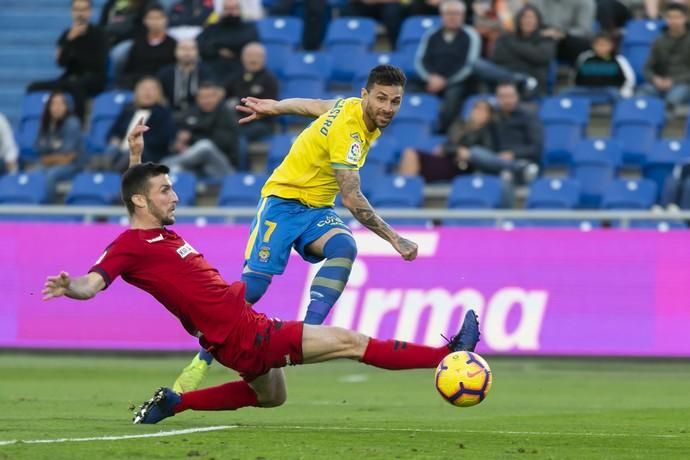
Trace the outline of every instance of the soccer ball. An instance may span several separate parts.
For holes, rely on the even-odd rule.
[[[456,406],[467,407],[476,405],[483,401],[489,393],[492,383],[492,375],[488,363],[480,356],[474,352],[461,351],[448,354],[439,364],[435,373],[435,386],[440,395],[447,401]]]

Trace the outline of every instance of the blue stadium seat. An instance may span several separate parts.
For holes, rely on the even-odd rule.
[[[378,65],[394,65],[403,68],[402,61],[400,53],[390,52],[370,52],[359,58],[360,60],[354,68],[352,84],[353,89],[359,94],[359,90],[365,87],[368,75],[371,69]],[[406,77],[410,78],[409,73]]]
[[[580,205],[586,208],[599,208],[604,191],[613,178],[621,159],[621,148],[617,141],[600,139],[589,139],[581,141],[577,144],[573,153],[573,166],[571,170],[571,177],[579,181],[581,186]]]
[[[401,151],[402,150],[407,147],[412,147],[416,146],[425,139],[431,136],[431,125],[428,123],[416,121],[407,121],[403,120],[399,121],[394,119],[390,126],[386,130],[386,136],[390,136],[395,138]]]
[[[40,204],[46,202],[48,194],[45,175],[42,171],[33,171],[28,173],[9,174],[0,177],[0,204]]]
[[[663,26],[663,22],[643,19],[634,19],[627,22],[621,46],[621,52],[628,60],[635,71],[638,84],[644,81],[643,69],[648,57],[651,46],[654,41],[659,35]]]
[[[526,205],[527,209],[573,209],[578,206],[580,199],[580,185],[578,181],[568,178],[540,178],[532,184],[529,189],[529,193]]]
[[[372,191],[383,177],[387,177],[386,171],[382,164],[378,163],[370,163],[367,161],[363,167],[359,169],[360,181],[360,187],[362,191],[367,197],[371,195]]]
[[[440,108],[440,100],[436,96],[424,93],[410,93],[405,95],[402,101],[400,109],[396,116],[396,121],[416,121],[426,123],[433,127],[437,121]]]
[[[40,118],[42,114],[44,106],[50,94],[48,91],[38,91],[25,94],[22,103],[22,118]]]
[[[666,139],[657,141],[651,152],[647,157],[642,169],[643,177],[651,180],[656,183],[658,192],[657,201],[663,189],[667,179],[671,174],[675,165],[678,163],[690,160],[690,140],[682,140]]]
[[[257,21],[257,26],[262,44],[275,43],[287,44],[294,49],[298,48],[302,40],[303,28],[303,22],[301,18],[290,16],[268,16]]]
[[[34,147],[38,134],[40,126],[40,118],[28,118],[20,120],[15,136],[20,153],[20,159],[25,162],[32,162],[38,160],[38,155]]]
[[[336,44],[348,43],[361,45],[368,49],[372,48],[376,38],[376,21],[370,18],[364,17],[339,17],[329,23],[324,42],[325,47],[328,48]]]
[[[545,167],[554,166],[569,166],[572,162],[572,153],[575,146],[585,135],[590,113],[590,102],[584,98],[560,97],[552,97],[544,100],[541,106],[539,115],[544,127],[545,136],[542,162]]]
[[[223,179],[221,189],[218,198],[218,205],[227,207],[234,206],[242,207],[243,206],[256,206],[260,198],[260,191],[269,175],[263,174],[235,173],[227,176]]]
[[[120,174],[111,172],[83,172],[78,174],[73,178],[71,189],[65,199],[66,204],[73,205],[114,205],[120,198]]]
[[[284,76],[284,71],[287,63],[291,61],[294,53],[291,45],[284,43],[265,43],[266,53],[266,67],[270,70],[281,80]]]
[[[661,133],[665,120],[665,110],[664,103],[661,99],[653,97],[639,98],[622,99],[616,106],[612,121],[612,136],[620,141],[623,148],[623,163],[628,165],[641,166]]]
[[[325,93],[325,81],[321,78],[317,76],[300,76],[298,77],[285,78],[281,84],[280,93],[282,99],[291,98],[309,98],[320,99],[324,97]]]
[[[683,221],[670,219],[666,220],[632,220],[628,223],[630,228],[656,230],[660,232],[664,232],[676,230],[688,230],[688,225]],[[615,223],[615,226],[620,226],[620,223]]]
[[[324,52],[299,52],[292,55],[291,59],[287,63],[284,70],[284,78],[309,77],[317,77],[327,81],[332,73],[332,67],[333,65],[331,56]]]
[[[647,179],[639,179],[635,180],[623,179],[615,179],[606,187],[602,202],[602,207],[606,209],[638,209],[642,210],[651,208],[655,201],[657,194],[656,184],[652,181]]]
[[[173,185],[173,188],[178,197],[178,206],[193,206],[196,201],[196,192],[197,178],[192,172],[180,171],[178,172],[171,172],[169,175],[171,181]]]
[[[296,137],[294,134],[276,134],[271,137],[269,143],[269,149],[267,159],[267,171],[270,173],[280,164],[288,153]]]
[[[421,137],[411,144],[406,147],[411,147],[423,152],[432,153],[436,147],[441,146],[447,142],[448,140],[447,136],[443,135],[431,135],[429,136]]]
[[[394,166],[398,161],[400,152],[397,142],[393,136],[383,135],[374,141],[371,146],[367,155],[366,164],[378,164],[383,166],[386,170]]]
[[[351,84],[360,75],[362,70],[370,71],[366,61],[370,59],[366,49],[362,45],[353,43],[336,43],[328,49],[328,53],[333,63],[332,70],[329,80],[334,83],[347,84]]]
[[[90,127],[86,142],[87,150],[92,153],[101,153],[105,150],[108,141],[107,135],[124,106],[133,100],[133,93],[129,91],[114,90],[101,93],[94,100],[90,120]]]
[[[440,24],[440,20],[439,16],[427,15],[409,16],[403,21],[397,41],[397,50],[413,49],[415,52],[421,39],[427,31],[438,28]]]
[[[453,209],[493,209],[502,207],[504,199],[504,185],[501,179],[495,176],[483,175],[478,174],[470,176],[458,176],[453,180],[448,199],[448,208]],[[497,223],[492,219],[444,219],[442,223],[446,225],[472,226],[493,227]]]
[[[373,205],[377,207],[382,207],[417,208],[421,207],[424,197],[423,191],[424,187],[424,182],[422,178],[418,176],[406,176],[392,175],[379,178],[378,182],[374,185],[369,197]]]

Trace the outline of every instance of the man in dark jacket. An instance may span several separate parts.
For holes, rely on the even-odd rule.
[[[107,50],[105,36],[100,28],[89,23],[91,12],[91,0],[72,0],[72,25],[60,37],[57,44],[56,58],[59,66],[64,68],[64,73],[56,80],[34,82],[29,85],[27,91],[49,91],[58,90],[70,93],[74,100],[75,113],[83,120],[84,116],[84,106],[88,97],[93,97],[104,89],[107,77]]]
[[[239,159],[239,135],[238,126],[234,112],[224,104],[224,90],[214,83],[205,82],[200,85],[196,98],[196,105],[187,111],[178,132],[174,150],[178,153],[162,161],[174,171],[182,169],[195,171],[206,177],[218,177],[229,173],[238,167]]]
[[[240,99],[249,96],[261,99],[278,99],[278,81],[275,75],[265,67],[266,55],[265,47],[256,41],[246,45],[242,51],[242,71],[235,74],[227,81],[225,87],[229,105],[234,106],[240,104]],[[272,119],[268,118],[247,124],[240,125],[240,132],[250,141],[254,141],[271,134],[274,126]]]
[[[653,44],[644,71],[645,80],[649,83],[641,90],[647,94],[659,95],[665,98],[666,102],[673,107],[686,103],[690,100],[690,34],[688,30],[688,17],[687,8],[680,4],[669,4],[665,11],[665,17],[667,28],[664,32]]]
[[[242,49],[248,42],[259,41],[258,31],[254,23],[242,21],[239,0],[224,0],[222,13],[218,22],[205,28],[197,38],[200,53],[203,61],[209,65],[218,81],[224,81],[231,74],[241,69],[240,56]]]
[[[493,50],[492,61],[510,70],[530,75],[536,79],[538,83],[536,93],[540,95],[546,95],[548,74],[551,61],[555,58],[556,42],[552,39],[541,35],[542,21],[539,11],[533,6],[527,5],[518,12],[515,17],[515,33],[503,33],[498,39]]]

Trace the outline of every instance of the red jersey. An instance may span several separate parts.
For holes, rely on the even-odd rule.
[[[206,341],[212,344],[222,344],[247,311],[244,299],[245,284],[238,282],[229,285],[214,268],[197,251],[175,232],[164,228],[143,230],[131,229],[124,232],[108,247],[90,271],[100,273],[108,287],[119,275],[125,281],[149,293],[178,318],[189,333],[196,336],[203,334]]]

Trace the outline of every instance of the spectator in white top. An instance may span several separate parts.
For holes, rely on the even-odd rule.
[[[0,174],[5,173],[15,173],[18,169],[18,148],[14,139],[12,130],[8,121],[4,114],[0,113]]]

